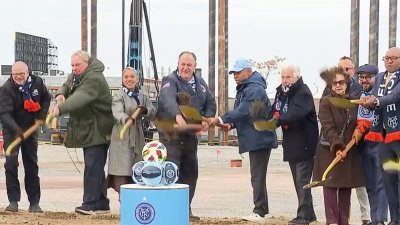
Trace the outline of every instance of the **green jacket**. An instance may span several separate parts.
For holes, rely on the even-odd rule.
[[[83,74],[79,76],[79,83],[73,86],[73,74],[69,75],[66,82],[62,86],[57,94],[62,94],[67,99],[63,104],[59,106],[60,114],[70,113],[70,118],[67,127],[67,137],[65,143],[65,147],[87,147],[102,144],[109,143],[112,129],[114,122],[111,107],[112,103],[112,99],[109,87],[103,74],[104,66],[102,62],[94,58],[90,58],[87,69]]]

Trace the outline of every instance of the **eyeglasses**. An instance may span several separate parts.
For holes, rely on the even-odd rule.
[[[371,80],[372,76],[367,75],[365,76],[359,76],[359,80],[366,80],[367,81]]]
[[[394,61],[400,58],[400,57],[395,56],[389,57],[390,56],[386,56],[382,58],[382,61],[390,61],[388,60]]]
[[[340,80],[338,81],[334,81],[332,82],[332,86],[337,86],[339,84],[341,86],[345,85],[346,83],[346,81],[344,80]]]
[[[12,73],[12,76],[24,76],[25,74],[25,72],[21,72],[17,73]]]

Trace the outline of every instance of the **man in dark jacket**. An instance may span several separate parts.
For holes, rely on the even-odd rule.
[[[253,191],[254,210],[252,214],[243,218],[243,219],[264,224],[266,215],[269,214],[268,197],[266,185],[266,178],[267,170],[271,149],[276,147],[277,142],[276,137],[273,131],[257,131],[254,126],[250,117],[251,104],[256,101],[265,104],[266,108],[264,117],[271,113],[271,105],[265,91],[266,87],[266,83],[263,77],[257,72],[253,72],[251,62],[246,59],[238,59],[228,74],[232,74],[237,84],[236,90],[237,90],[236,98],[233,110],[218,118],[214,118],[210,119],[210,125],[223,124],[232,124],[230,128],[236,128],[238,134],[239,144],[239,154],[249,152],[251,180]]]
[[[68,76],[67,80],[56,95],[56,105],[53,110],[53,116],[69,113],[70,117],[67,130],[67,138],[65,142],[65,147],[78,148],[83,148],[84,160],[85,165],[84,174],[84,187],[83,202],[81,206],[75,208],[75,211],[80,214],[89,215],[105,213],[109,212],[109,201],[106,188],[104,167],[106,162],[111,133],[114,122],[111,109],[112,99],[110,92],[109,87],[103,74],[104,68],[103,63],[96,59],[89,56],[88,52],[82,51],[77,51],[71,57],[72,73]]]
[[[198,110],[203,117],[214,117],[216,112],[216,104],[213,96],[204,80],[200,77],[194,74],[196,66],[196,57],[194,53],[186,51],[179,54],[178,65],[178,69],[171,74],[163,78],[158,105],[157,117],[164,120],[175,121],[179,126],[184,127],[186,122],[180,111],[178,104],[178,98],[177,93],[183,92],[190,95],[190,105]],[[179,168],[179,178],[178,183],[189,184],[189,206],[194,196],[198,177],[198,165],[197,150],[198,140],[196,134],[189,132],[183,132],[178,134],[176,138],[171,139],[164,133],[160,132],[160,140],[166,147],[168,151],[167,160],[174,162]],[[200,218],[193,215],[190,208],[190,216],[192,220],[196,220]],[[203,130],[207,130],[209,125],[205,122],[202,122]]]
[[[21,195],[20,184],[18,178],[18,156],[20,147],[22,156],[25,175],[25,188],[30,204],[28,212],[39,213],[43,212],[39,205],[41,195],[40,186],[40,180],[38,174],[39,168],[37,163],[38,159],[37,155],[38,145],[37,139],[38,133],[34,132],[31,136],[24,138],[23,131],[34,125],[36,119],[44,121],[50,104],[51,97],[41,78],[28,73],[28,66],[24,62],[18,61],[12,65],[12,75],[1,88],[0,97],[0,118],[3,128],[5,148],[17,137],[21,137],[22,141],[20,145],[16,147],[11,155],[6,157],[6,161],[4,165],[6,178],[7,193],[10,204],[6,207],[5,211],[18,212],[18,201],[20,201]]]
[[[316,220],[316,216],[314,210],[312,197],[310,189],[303,189],[303,186],[309,183],[311,179],[314,161],[314,157],[318,140],[318,125],[313,96],[307,85],[303,81],[298,67],[291,64],[286,64],[281,67],[281,78],[282,84],[278,86],[273,106],[274,118],[281,127],[283,132],[283,160],[289,162],[294,184],[298,199],[297,217],[290,221],[289,224],[308,224]]]

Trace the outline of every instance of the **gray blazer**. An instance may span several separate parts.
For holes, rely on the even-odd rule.
[[[122,176],[131,176],[132,172],[132,166],[138,161],[142,160],[141,152],[145,143],[142,125],[142,120],[140,116],[130,127],[126,132],[122,141],[119,137],[120,131],[124,124],[127,118],[131,116],[138,106],[135,100],[131,98],[121,89],[114,94],[112,104],[112,111],[115,122],[112,131],[110,148],[109,153],[108,174]],[[139,96],[140,104],[146,106],[148,110],[148,114],[144,116],[151,120],[155,117],[156,111],[147,95],[140,91]]]

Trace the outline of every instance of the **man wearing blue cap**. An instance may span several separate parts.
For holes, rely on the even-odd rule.
[[[360,141],[358,144],[358,149],[360,153],[363,172],[365,179],[365,184],[367,191],[371,211],[370,211],[372,223],[378,225],[383,225],[386,220],[387,222],[388,212],[388,203],[383,181],[383,170],[379,160],[379,150],[382,143],[366,141]],[[360,84],[363,90],[362,91],[361,98],[368,96],[371,96],[376,74],[379,71],[377,66],[370,64],[366,64],[360,67],[355,71],[358,75],[359,84]],[[353,134],[360,133],[366,133],[370,126],[373,119],[373,110],[359,105],[357,119],[357,126]]]
[[[238,59],[234,64],[233,68],[228,72],[233,75],[234,79],[237,84],[236,88],[237,92],[234,106],[234,110],[230,111],[218,118],[214,118],[210,119],[210,125],[223,124],[229,124],[231,128],[236,128],[238,134],[239,144],[239,154],[249,152],[251,180],[253,191],[253,196],[254,208],[252,214],[242,218],[246,220],[256,222],[261,224],[265,224],[265,215],[269,214],[268,199],[266,184],[266,176],[269,159],[272,148],[276,148],[276,137],[273,131],[257,131],[254,126],[250,114],[251,104],[257,100],[265,104],[266,109],[263,116],[269,119],[267,114],[271,114],[271,105],[266,93],[266,82],[259,72],[252,72],[252,66],[250,61],[246,59]]]

